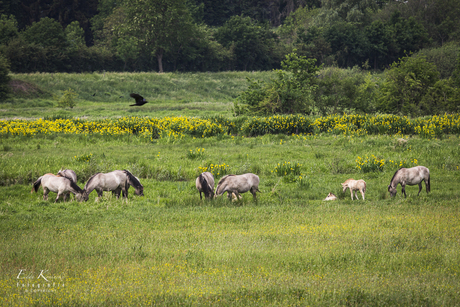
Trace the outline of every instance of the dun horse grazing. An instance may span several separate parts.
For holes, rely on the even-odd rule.
[[[226,192],[228,196],[229,200],[232,200],[232,193],[239,199],[241,197],[239,193],[244,193],[250,191],[252,194],[254,199],[256,199],[256,192],[260,192],[258,188],[259,182],[259,178],[257,175],[250,173],[240,175],[227,175],[221,178],[217,186],[216,192],[216,196],[219,196]]]
[[[135,194],[143,197],[143,187],[139,180],[132,174],[126,170],[116,170],[108,173],[98,173],[94,175],[89,179],[84,188],[83,199],[87,201],[90,193],[94,190],[96,190],[99,198],[102,197],[103,191],[111,191],[119,198],[121,191],[124,198],[128,198],[128,193],[129,185],[132,185],[135,189]]]
[[[338,198],[332,193],[329,193],[325,199],[324,200],[324,201],[335,200]]]
[[[364,201],[365,197],[366,185],[366,182],[363,180],[355,180],[351,178],[342,183],[343,191],[344,193],[348,187],[349,188],[351,193],[351,198],[353,201],[353,192],[355,193],[356,199],[359,199],[357,193],[358,189],[361,194]]]
[[[203,192],[205,196],[205,198],[213,198],[214,196],[214,178],[211,172],[204,172],[198,176],[196,180],[196,187],[198,190],[200,195],[200,199],[202,199],[202,197],[201,193]]]
[[[57,194],[57,196],[55,200],[56,203],[61,195],[64,195],[64,201],[66,201],[69,192],[74,194],[79,202],[83,199],[83,191],[75,182],[70,179],[66,177],[60,177],[53,174],[45,174],[36,180],[33,184],[33,188],[31,194],[33,191],[37,192],[40,185],[43,187],[43,191],[44,193],[43,198],[47,201],[49,190]]]
[[[65,177],[72,180],[73,182],[77,183],[77,178],[76,174],[73,170],[67,169],[62,170],[62,168],[56,175],[56,176],[61,177]],[[70,193],[68,193],[65,195],[70,195]]]
[[[402,188],[402,192],[406,198],[405,185],[414,185],[419,184],[419,189],[418,196],[422,189],[422,181],[425,181],[426,191],[427,193],[430,192],[430,176],[429,169],[423,166],[417,166],[410,168],[402,168],[396,171],[388,187],[388,191],[390,192],[391,197],[395,196],[397,192],[397,185],[401,184]]]
[[[62,170],[62,168],[57,174],[57,176],[66,177],[70,179],[76,183],[77,183],[77,178],[76,174],[73,170],[67,169]]]

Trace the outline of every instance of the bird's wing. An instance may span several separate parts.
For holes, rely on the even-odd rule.
[[[139,102],[143,100],[144,100],[144,98],[138,94],[134,93],[131,93],[130,96],[131,97],[135,99],[137,104]]]

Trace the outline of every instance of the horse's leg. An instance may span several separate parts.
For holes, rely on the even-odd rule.
[[[421,182],[417,185],[419,185],[419,188],[418,197],[419,195],[422,190],[422,182],[420,181]]]
[[[257,199],[256,196],[256,189],[253,188],[255,187],[251,187],[250,193],[251,192],[253,196],[253,199]]]
[[[202,192],[200,191],[199,190],[200,200],[202,200]]]
[[[43,188],[43,194],[44,192],[43,197],[43,199],[45,200],[49,199],[48,198],[49,189],[45,188]]]
[[[57,202],[61,194],[58,190],[57,196],[55,200],[55,204]]]
[[[350,187],[351,197],[352,201],[353,199],[353,191]]]
[[[360,192],[364,201],[365,198],[365,195],[363,190],[360,190]]]
[[[102,199],[103,194],[103,190],[101,189],[96,189],[97,194],[98,196],[95,201],[99,201],[97,200]]]
[[[405,190],[405,185],[402,185],[402,192],[404,195],[406,199],[407,197]]]

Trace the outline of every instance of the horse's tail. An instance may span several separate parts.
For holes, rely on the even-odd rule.
[[[426,183],[426,188],[427,192],[430,192],[431,188],[430,179],[430,175],[428,172],[428,179]]]
[[[44,176],[39,177],[33,184],[33,187],[31,191],[31,193],[36,192],[37,192],[39,187],[40,187],[42,178]]]
[[[214,196],[214,192],[213,190],[208,183],[204,175],[202,174],[199,175],[199,179],[201,186],[201,187],[205,195],[205,196],[209,197],[213,197]]]

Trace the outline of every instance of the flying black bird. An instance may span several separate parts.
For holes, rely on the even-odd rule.
[[[143,105],[148,102],[141,96],[138,94],[132,93],[131,92],[130,97],[134,98],[136,102],[135,104],[131,104],[130,106],[139,106]]]

